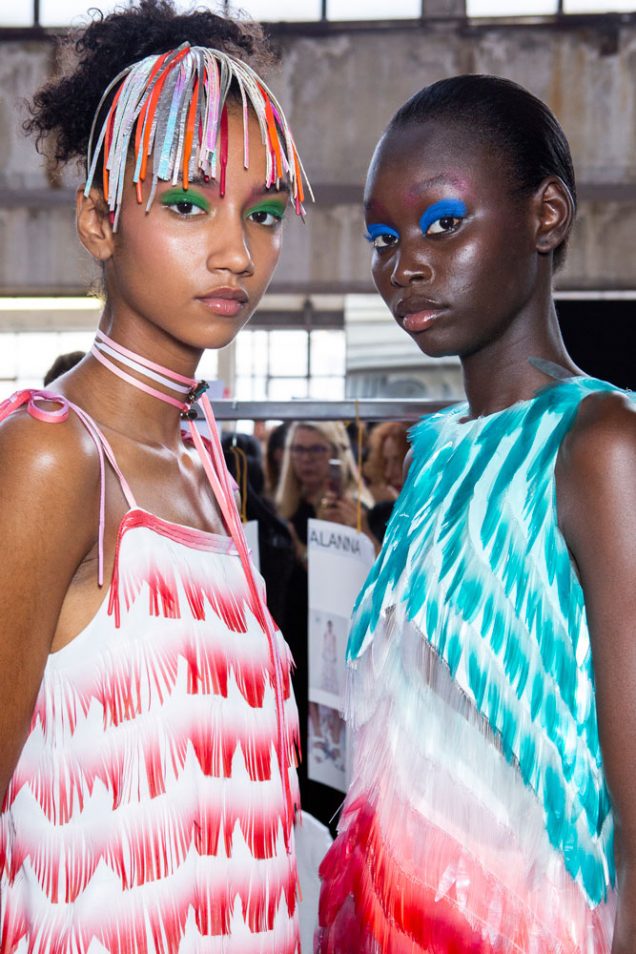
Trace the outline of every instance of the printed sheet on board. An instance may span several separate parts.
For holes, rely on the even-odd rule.
[[[351,528],[327,521],[309,520],[308,532],[309,616],[308,623],[309,645],[309,718],[307,752],[309,778],[345,792],[348,780],[348,758],[345,723],[342,717],[346,676],[345,657],[349,623],[355,600],[374,561],[374,547],[367,537]]]

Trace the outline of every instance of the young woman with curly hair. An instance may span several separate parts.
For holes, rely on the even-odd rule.
[[[260,29],[206,12],[178,15],[168,0],[141,0],[136,6],[96,19],[74,40],[70,70],[35,95],[29,129],[53,140],[58,163],[79,160],[87,179],[76,200],[79,241],[102,266],[105,302],[92,352],[45,392],[19,391],[0,409],[0,593],[0,788],[4,797],[0,822],[0,946],[3,951],[134,954],[198,951],[250,954],[294,954],[299,950],[293,824],[298,799],[295,763],[297,716],[289,681],[290,655],[265,606],[262,582],[250,561],[211,412],[195,373],[203,349],[227,346],[249,318],[268,285],[279,255],[282,223],[289,205],[302,211],[302,169],[282,109],[254,68],[270,60]],[[205,446],[192,422],[191,406],[200,399],[213,435]]]

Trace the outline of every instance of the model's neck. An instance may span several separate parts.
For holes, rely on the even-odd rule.
[[[505,335],[462,359],[464,387],[473,417],[489,414],[531,397],[549,381],[545,372],[530,362],[529,358],[536,358],[551,362],[574,374],[581,373],[568,354],[562,338],[554,306],[552,303],[548,320],[543,316],[535,322],[520,321],[511,327]]]
[[[208,387],[207,383],[174,371],[145,357],[122,345],[99,329],[91,348],[91,353],[101,365],[128,384],[164,403],[177,408],[183,417],[193,416],[192,405]]]

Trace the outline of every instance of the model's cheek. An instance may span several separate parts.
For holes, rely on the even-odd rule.
[[[264,229],[264,234],[251,243],[253,252],[252,253],[255,264],[256,274],[260,272],[264,281],[268,283],[275,268],[278,263],[282,247],[282,232],[280,228],[272,229],[270,234]]]
[[[391,277],[392,265],[389,264],[388,257],[381,258],[375,254],[371,268],[372,277],[378,291],[384,300],[388,303],[392,288],[391,283]]]
[[[154,242],[155,247],[162,250],[163,254],[174,260],[181,260],[192,263],[198,260],[204,260],[206,246],[204,235],[196,228],[188,228],[180,223],[182,227],[179,231],[165,230],[155,235]]]
[[[116,249],[116,254],[127,257],[141,270],[142,264],[147,268],[161,267],[161,262],[168,256],[171,260],[174,256],[174,244],[165,230],[154,227],[143,216],[148,214],[142,212],[136,215],[136,210],[132,209],[130,215],[126,217],[122,216],[117,234]]]
[[[457,248],[450,257],[441,264],[437,276],[440,287],[440,295],[452,305],[459,296],[476,293],[485,279],[489,284],[496,279],[492,265],[477,244],[468,244]]]

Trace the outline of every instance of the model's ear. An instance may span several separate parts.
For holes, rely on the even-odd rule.
[[[99,261],[104,262],[112,256],[114,245],[114,236],[108,208],[99,189],[91,188],[86,197],[81,186],[76,192],[76,226],[80,240],[89,253]]]
[[[573,225],[575,211],[573,198],[569,190],[560,178],[553,176],[545,179],[535,194],[536,229],[536,250],[544,255],[553,251],[566,240]]]

